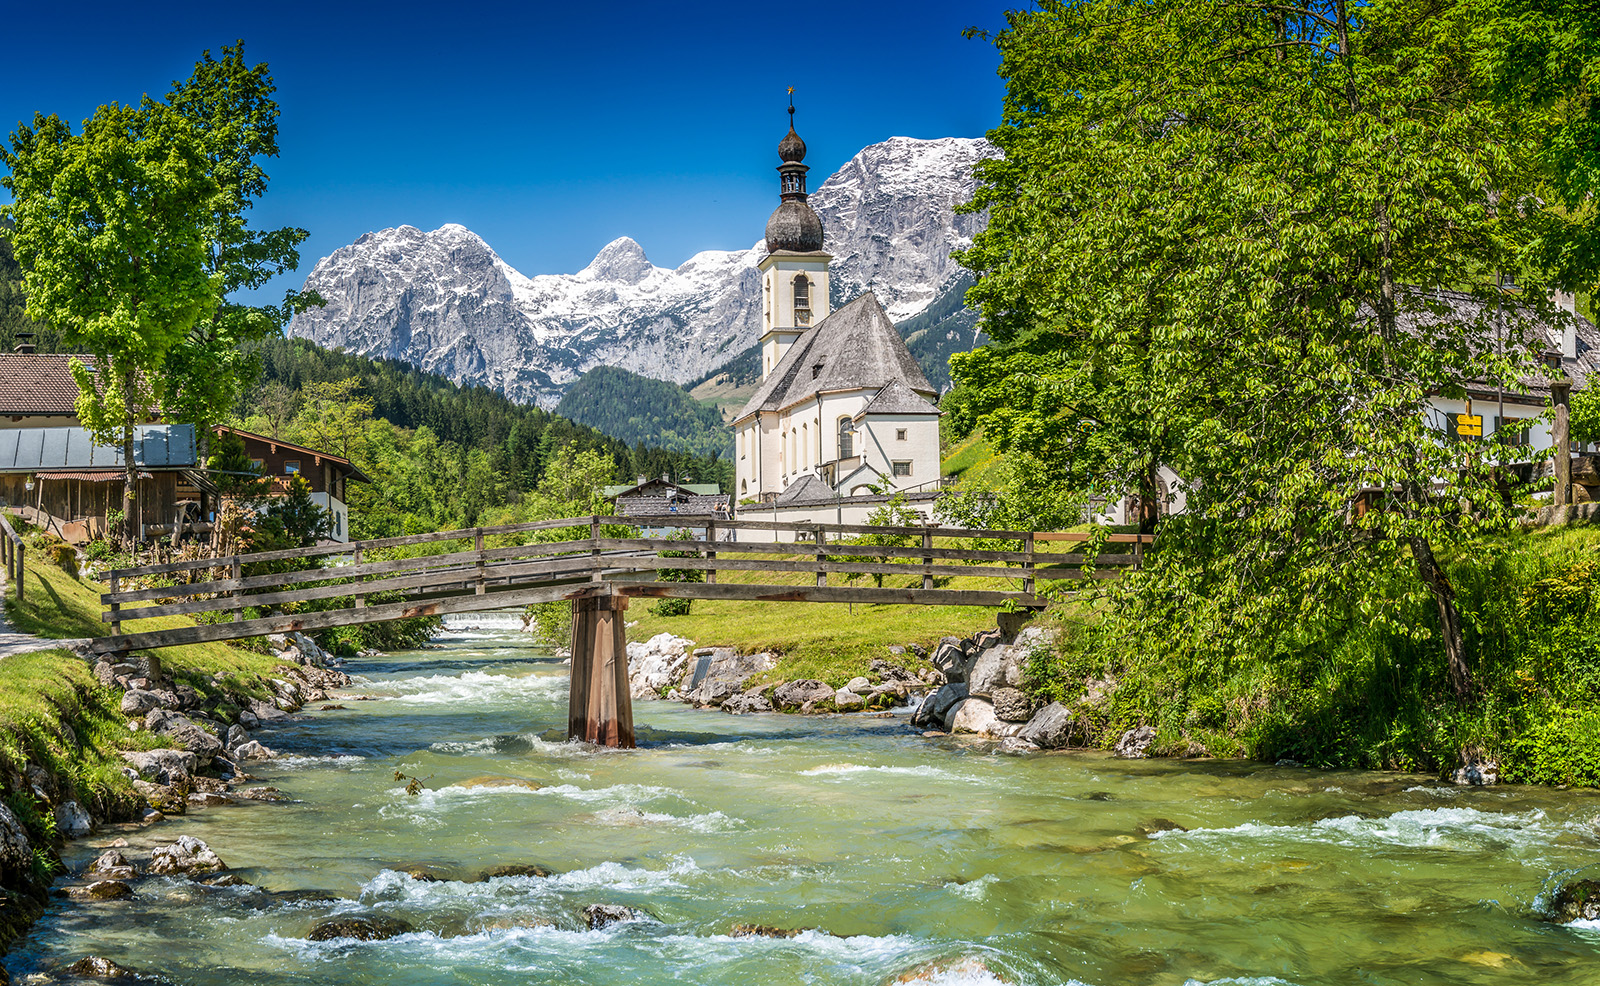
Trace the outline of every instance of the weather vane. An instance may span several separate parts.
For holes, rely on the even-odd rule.
[[[791,124],[795,109],[793,103],[793,96],[795,89],[792,85],[786,88],[789,95],[789,103],[788,112],[791,117]]]

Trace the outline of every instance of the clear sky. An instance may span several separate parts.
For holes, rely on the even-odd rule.
[[[299,273],[270,286],[272,297],[299,283],[319,258],[370,230],[406,224],[428,229],[453,221],[475,230],[513,266],[527,274],[577,271],[615,236],[632,235],[659,266],[676,266],[701,249],[740,249],[755,243],[776,200],[776,144],[787,128],[785,88],[796,87],[797,129],[808,144],[813,188],[863,146],[893,136],[979,136],[998,122],[1003,90],[992,45],[960,37],[967,25],[996,29],[1015,2],[934,0],[685,4],[614,2],[467,4],[220,3],[16,4],[2,17],[10,42],[0,63],[0,122],[6,135],[37,111],[60,114],[76,127],[99,104],[165,94],[173,80],[186,78],[200,53],[243,38],[249,62],[267,61],[279,89],[281,156],[268,164],[272,185],[253,217],[257,227],[292,225],[309,229]]]

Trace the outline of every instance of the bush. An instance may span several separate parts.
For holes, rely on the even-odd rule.
[[[1565,784],[1579,786],[1600,786],[1600,708],[1578,709],[1562,708],[1541,719],[1509,742],[1502,767],[1507,779],[1518,783]]]
[[[650,612],[656,615],[666,617],[688,616],[690,612],[692,600],[679,598],[663,598],[650,608]],[[697,569],[659,569],[657,578],[659,582],[674,583],[704,583],[706,571]],[[668,550],[658,553],[661,558],[700,558],[702,553],[692,550]],[[695,539],[694,533],[687,530],[679,530],[671,539],[686,541]]]
[[[531,605],[524,610],[524,617],[538,640],[550,647],[561,649],[570,647],[572,630],[572,605],[569,601],[559,600],[551,602]]]

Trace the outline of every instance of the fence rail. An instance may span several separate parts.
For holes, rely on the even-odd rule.
[[[1131,552],[1039,551],[1042,542],[1087,543],[1095,536],[1078,532],[1043,532],[733,520],[725,517],[674,514],[648,517],[592,516],[165,563],[110,572],[102,619],[111,630],[94,648],[106,652],[504,607],[584,597],[600,590],[644,597],[1040,607],[1037,582],[1111,578],[1140,565],[1149,535],[1102,535],[1100,540]],[[229,621],[123,634],[123,623],[198,613],[227,614]],[[249,617],[245,612],[325,600],[349,600],[339,609]],[[919,588],[850,585],[859,577],[920,576]],[[1017,590],[947,587],[950,579],[1009,579],[1021,584]],[[637,536],[639,528],[671,527],[692,533],[687,539]],[[439,547],[439,552],[370,560],[373,551]],[[801,578],[801,582],[749,582],[752,572]],[[702,572],[703,581],[660,581],[661,573]],[[124,586],[150,577],[166,577],[173,584]],[[741,573],[742,581],[718,583],[719,573]]]

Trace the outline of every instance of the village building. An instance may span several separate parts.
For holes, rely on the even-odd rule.
[[[736,502],[756,509],[833,503],[838,513],[845,498],[877,502],[897,491],[918,491],[929,504],[941,479],[937,395],[878,300],[870,291],[830,311],[829,262],[821,221],[807,202],[805,145],[793,128],[779,144],[780,203],[766,225],[767,255],[758,263],[763,289],[762,375],[760,386],[735,419]]]
[[[719,484],[676,483],[664,475],[658,478],[639,477],[636,483],[611,485],[602,488],[602,495],[611,502],[617,516],[658,516],[679,513],[687,515],[728,516],[728,496],[721,492]]]
[[[312,501],[329,513],[331,520],[331,541],[349,542],[349,510],[347,504],[347,485],[350,481],[371,482],[370,478],[347,458],[231,427],[219,427],[214,430],[218,435],[229,434],[241,440],[254,470],[273,481],[268,496],[280,496],[286,493],[294,477],[299,476],[309,484]]]

